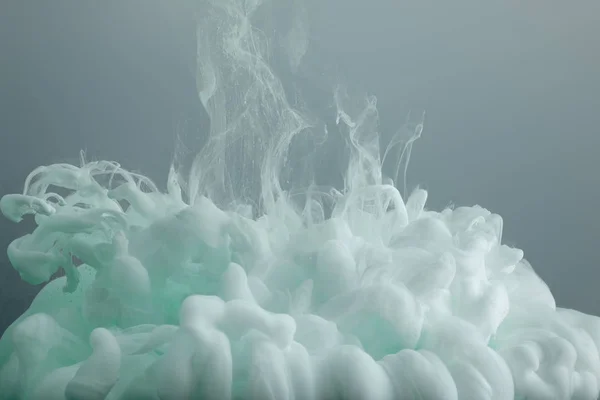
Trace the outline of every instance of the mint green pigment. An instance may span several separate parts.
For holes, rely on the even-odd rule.
[[[345,134],[349,160],[344,186],[337,191],[310,185],[310,179],[289,179],[294,160],[311,149],[303,144],[323,142],[326,134],[288,104],[281,83],[266,62],[269,38],[250,23],[258,7],[258,1],[218,0],[202,2],[198,26],[198,91],[211,119],[210,140],[197,156],[186,178],[175,161],[164,193],[146,177],[128,172],[114,162],[82,162],[81,167],[60,164],[36,168],[27,178],[23,194],[7,195],[0,200],[1,212],[14,223],[33,213],[38,227],[30,234],[15,240],[8,248],[9,259],[24,281],[34,284],[48,282],[26,313],[13,323],[0,340],[0,400],[70,400],[391,399],[597,399],[600,379],[600,319],[557,307],[551,293],[523,257],[523,251],[502,245],[502,218],[481,207],[463,207],[436,212],[425,209],[427,191],[399,192],[382,173],[383,160],[400,148],[396,163],[405,172],[413,141],[422,134],[422,116],[411,116],[380,159],[375,98],[354,105],[340,88],[335,93],[338,126]],[[297,69],[307,48],[307,26],[300,4],[298,17],[284,41],[292,70]],[[65,276],[52,279],[60,269]]]

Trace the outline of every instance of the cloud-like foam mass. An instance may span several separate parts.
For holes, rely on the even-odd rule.
[[[0,399],[78,400],[287,399],[596,399],[600,391],[600,318],[557,307],[551,292],[525,260],[522,251],[502,244],[503,218],[479,206],[451,208],[438,212],[426,209],[427,191],[401,192],[382,173],[382,162],[397,153],[395,180],[406,167],[412,144],[423,131],[423,119],[411,115],[380,158],[376,102],[372,96],[356,104],[340,89],[336,90],[337,123],[350,157],[342,189],[302,186],[287,178],[304,143],[323,140],[324,136],[308,118],[288,104],[283,87],[267,62],[270,39],[251,24],[260,2],[231,0],[203,1],[198,24],[198,92],[211,118],[210,137],[185,178],[177,162],[171,167],[166,190],[161,192],[151,180],[106,161],[39,166],[27,177],[23,193],[6,195],[0,201],[1,212],[15,223],[32,213],[38,226],[32,233],[15,240],[8,248],[9,259],[24,281],[35,284],[49,281],[26,312],[6,332],[0,341]],[[283,39],[292,70],[297,70],[307,49],[306,13],[301,13]]]

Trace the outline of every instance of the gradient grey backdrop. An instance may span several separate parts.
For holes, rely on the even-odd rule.
[[[600,191],[599,187],[600,65],[600,2],[593,0],[553,1],[409,0],[308,0],[311,25],[311,47],[305,61],[305,71],[318,71],[324,65],[339,65],[335,72],[352,87],[378,96],[384,134],[392,134],[410,107],[425,108],[428,116],[424,135],[414,148],[409,173],[410,185],[421,184],[430,191],[430,207],[438,209],[452,202],[459,205],[479,204],[505,217],[505,242],[522,248],[540,276],[547,282],[560,305],[600,315],[599,268]],[[194,80],[195,36],[191,13],[192,0],[49,1],[6,0],[0,4],[0,195],[20,191],[25,177],[35,166],[56,162],[75,162],[82,147],[94,159],[115,159],[160,181],[164,180],[172,154],[175,133],[201,137],[208,123],[196,95]],[[29,228],[0,221],[0,332],[25,309],[38,289],[21,283],[8,263],[5,252],[8,243]],[[330,102],[323,75],[305,73],[301,85],[317,108]]]

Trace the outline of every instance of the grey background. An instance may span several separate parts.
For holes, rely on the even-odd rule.
[[[451,202],[460,205],[479,204],[503,216],[505,223],[505,243],[522,248],[538,273],[547,282],[560,305],[600,315],[598,231],[600,194],[599,184],[600,68],[600,2],[593,0],[560,1],[544,0],[483,2],[472,0],[441,1],[427,0],[308,0],[312,41],[301,82],[310,102],[318,108],[328,103],[327,80],[332,74],[319,75],[319,66],[335,64],[334,72],[351,87],[378,96],[383,135],[392,134],[410,107],[427,109],[427,124],[422,138],[415,146],[409,172],[409,185],[421,184],[430,191],[430,208],[440,209]],[[78,151],[85,148],[92,159],[115,159],[128,168],[141,171],[162,183],[172,156],[175,133],[201,137],[208,123],[196,95],[194,80],[195,42],[191,1],[14,1],[0,2],[0,195],[20,191],[25,176],[38,165],[56,162],[78,162]],[[5,250],[9,242],[29,229],[0,220],[0,332],[25,309],[38,289],[21,283],[7,261]]]

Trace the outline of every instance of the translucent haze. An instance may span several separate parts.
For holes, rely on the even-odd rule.
[[[325,126],[289,104],[283,85],[268,62],[276,41],[254,25],[266,17],[259,0],[205,0],[198,6],[198,94],[211,119],[210,137],[184,175],[183,163],[174,160],[164,192],[146,177],[126,171],[114,162],[100,161],[40,166],[27,177],[23,193],[5,195],[0,202],[2,214],[15,223],[32,214],[38,226],[32,233],[15,240],[8,248],[9,259],[24,281],[34,284],[48,282],[27,310],[0,339],[0,399],[54,400],[315,399],[507,399],[597,399],[600,388],[600,318],[557,307],[551,292],[526,261],[521,250],[502,245],[502,218],[479,206],[432,211],[425,208],[426,190],[398,191],[393,181],[406,182],[405,172],[412,144],[423,131],[423,115],[412,115],[380,156],[375,97],[353,102],[340,87],[332,95],[337,108],[337,126],[349,157],[342,188],[318,187],[302,160],[329,139]],[[297,70],[308,47],[308,25],[302,4],[294,3],[296,18],[280,41],[292,72]],[[398,167],[394,176],[384,177],[381,166],[388,160]]]

